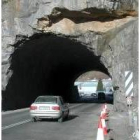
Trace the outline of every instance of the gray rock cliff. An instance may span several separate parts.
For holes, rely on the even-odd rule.
[[[70,39],[73,39],[87,46],[87,48],[93,52],[96,56],[100,56],[100,60],[105,66],[108,70],[113,80],[114,84],[120,87],[119,92],[116,96],[115,99],[117,103],[122,103],[126,107],[126,103],[124,87],[124,72],[128,70],[133,71],[134,75],[133,82],[134,80],[134,103],[137,108],[138,96],[138,16],[137,18],[138,10],[138,0],[68,0],[13,0],[3,0],[2,3],[2,88],[5,92],[8,82],[14,72],[10,69],[11,63],[11,55],[16,49],[13,45],[22,40],[28,40],[32,36],[37,33],[51,33],[63,36]],[[120,108],[125,110],[125,107]]]

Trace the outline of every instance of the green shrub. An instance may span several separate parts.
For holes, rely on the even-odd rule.
[[[97,91],[103,91],[104,90],[102,81],[103,80],[99,79],[97,87]]]

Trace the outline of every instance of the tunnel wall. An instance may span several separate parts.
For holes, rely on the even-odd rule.
[[[31,0],[24,1],[20,0],[3,0],[2,3],[2,68],[2,88],[4,92],[10,78],[12,74],[12,70],[9,69],[11,64],[11,54],[15,51],[15,47],[12,45],[22,40],[27,39],[36,33],[41,32],[45,33],[52,32],[78,41],[87,46],[89,50],[93,51],[96,56],[100,56],[101,60],[106,67],[109,71],[112,76],[114,83],[114,85],[118,85],[120,88],[118,98],[125,106],[126,102],[124,94],[124,71],[128,70],[132,70],[134,73],[134,90],[135,96],[134,100],[137,107],[138,85],[138,81],[137,77],[138,73],[138,40],[138,31],[137,33],[138,26],[137,11],[138,1],[125,1],[121,0],[116,2],[117,1],[108,1],[104,0],[102,1],[96,0],[94,1],[90,0],[86,2],[83,0],[73,0],[68,2],[60,0],[56,1],[56,0],[51,1],[49,0],[42,0],[39,2],[36,0],[33,1]],[[79,23],[75,22],[82,17],[84,19]],[[93,16],[86,18],[88,12]],[[75,17],[71,16],[73,15],[78,15]],[[69,14],[64,14],[63,11],[67,13]],[[71,14],[72,10],[75,12]],[[64,8],[67,9],[69,10],[64,10]],[[100,18],[104,21],[99,20]],[[77,17],[80,16],[80,18]]]

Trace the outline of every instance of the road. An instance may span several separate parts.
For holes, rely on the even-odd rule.
[[[101,109],[101,104],[89,103],[82,103],[78,104],[70,104],[70,115],[68,120],[66,120],[62,123],[52,120],[44,120],[36,122],[32,122],[29,113],[29,109],[24,110],[19,112],[2,114],[2,140],[91,140],[96,139],[97,132],[98,126],[98,121]]]

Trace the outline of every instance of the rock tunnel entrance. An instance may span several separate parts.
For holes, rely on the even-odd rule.
[[[87,71],[93,70],[100,71],[108,75],[109,75],[108,71],[104,65],[100,62],[100,56],[96,56],[93,51],[89,50],[87,46],[80,43],[74,40],[72,40],[67,37],[58,36],[53,34],[44,34],[40,33],[35,35],[25,40],[23,40],[15,44],[15,50],[11,57],[11,65],[10,69],[14,72],[9,80],[9,81],[5,91],[3,92],[2,103],[3,110],[15,109],[24,107],[28,107],[34,100],[37,96],[42,95],[61,95],[66,101],[70,102],[74,102],[76,97],[73,92],[74,92],[74,81],[82,74]]]

